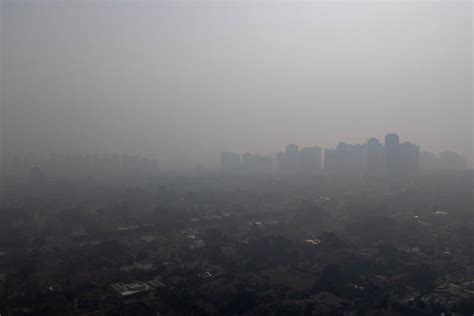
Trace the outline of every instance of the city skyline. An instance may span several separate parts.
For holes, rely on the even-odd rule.
[[[296,144],[286,145],[285,150],[272,155],[251,154],[247,152],[242,154],[233,152],[221,152],[220,161],[221,170],[234,172],[240,170],[245,171],[250,169],[254,171],[267,172],[271,169],[284,173],[300,173],[304,172],[317,174],[323,171],[330,174],[365,175],[372,177],[400,177],[405,178],[415,177],[420,169],[441,169],[464,170],[470,168],[465,157],[454,151],[446,150],[436,153],[421,150],[420,146],[409,141],[400,141],[400,137],[394,133],[388,133],[385,137],[383,143],[374,137],[369,138],[364,144],[355,144],[340,142],[333,148],[322,148],[318,146],[312,146],[300,147]],[[254,157],[260,159],[267,157],[265,166],[261,164],[261,168],[250,168],[244,157]]]
[[[472,158],[472,33],[471,2],[436,3],[432,2],[364,3],[351,4],[318,2],[314,3],[185,3],[164,1],[124,4],[75,2],[67,3],[2,0],[2,141],[5,153],[96,152],[134,153],[144,156],[159,156],[163,167],[193,166],[197,162],[206,166],[218,165],[215,152],[226,151],[276,153],[281,145],[296,142],[303,146],[331,147],[340,140],[349,143],[365,142],[367,135],[384,135],[391,131],[409,135],[411,140],[434,152],[450,149]]]
[[[375,137],[369,137],[365,143],[351,143],[340,141],[333,146],[323,147],[314,144],[310,146],[300,146],[296,144],[286,145],[285,150],[271,153],[242,151],[221,151],[219,161],[207,168],[223,168],[223,153],[231,163],[229,169],[237,169],[241,167],[245,169],[254,170],[261,168],[266,169],[288,169],[302,168],[307,171],[328,170],[332,169],[329,159],[338,151],[344,151],[354,149],[365,155],[362,163],[370,176],[386,172],[391,168],[395,168],[394,173],[398,172],[396,167],[387,167],[387,163],[393,166],[393,161],[385,161],[390,154],[386,154],[393,149],[386,146],[387,139],[395,141],[398,151],[404,150],[409,152],[415,150],[421,167],[422,162],[425,168],[440,169],[443,164],[435,161],[444,158],[450,160],[457,159],[458,168],[465,169],[470,169],[467,159],[459,153],[448,149],[437,152],[426,150],[421,146],[404,139],[401,141],[397,133],[387,133],[384,142]],[[79,166],[78,160],[84,160],[83,165],[87,165],[86,161],[99,160],[108,161],[112,164],[125,164],[131,160],[135,160],[137,164],[144,161],[158,165],[158,160],[162,170],[173,169],[177,168],[162,167],[160,157],[152,157],[144,158],[130,153],[126,154],[110,153],[69,153],[50,153],[44,156],[10,154],[5,157],[5,170],[7,174],[12,165],[12,160],[28,162],[30,168],[36,165],[47,166],[56,158],[63,158],[64,160],[75,161],[71,166]],[[293,155],[292,162],[284,162],[284,155]],[[188,167],[203,166],[200,162],[196,162]],[[301,163],[301,167],[295,166]],[[313,161],[318,158],[318,162]],[[385,162],[376,162],[381,160]],[[380,169],[388,169],[383,171]]]

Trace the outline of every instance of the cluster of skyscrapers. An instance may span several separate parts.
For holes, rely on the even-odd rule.
[[[263,155],[246,153],[242,155],[237,153],[229,152],[221,152],[221,166],[222,170],[229,171],[239,171],[243,170],[251,172],[272,172],[273,168],[273,157],[270,155]]]
[[[367,143],[367,165],[368,167],[367,172],[369,176],[388,176],[392,177],[399,176],[407,176],[416,175],[417,172],[420,166],[420,149],[418,145],[408,142],[400,143],[399,135],[393,134],[387,134],[385,137],[385,144],[381,144],[376,138],[369,139]]]
[[[425,152],[420,153],[420,147],[410,142],[401,142],[398,135],[391,133],[386,135],[384,143],[375,138],[370,138],[365,144],[350,144],[341,142],[334,148],[323,149],[317,146],[300,148],[294,144],[287,145],[284,152],[279,152],[276,156],[268,155],[241,154],[229,152],[221,152],[221,170],[228,172],[240,170],[258,172],[268,172],[275,170],[281,173],[315,173],[344,174],[358,176],[367,175],[371,177],[411,177],[417,174],[419,168],[431,169],[435,168],[444,169],[466,169],[465,160],[455,152],[443,152],[438,156]]]
[[[444,170],[448,169],[455,170],[462,170],[467,168],[467,163],[464,157],[455,152],[451,151],[444,151],[437,155],[431,152],[424,151],[420,153],[420,162],[421,166],[427,169],[440,169]]]
[[[300,150],[298,146],[294,144],[286,145],[286,151],[278,153],[276,157],[277,159],[277,167],[281,172],[288,173],[303,172],[312,173],[316,173],[321,171],[322,165],[322,158],[321,160],[322,149],[316,146],[312,147],[305,147]]]

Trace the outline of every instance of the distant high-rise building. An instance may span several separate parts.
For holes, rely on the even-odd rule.
[[[255,155],[249,153],[246,153],[242,154],[242,169],[244,169],[246,171],[252,171],[255,169],[256,159]]]
[[[418,171],[419,167],[420,151],[419,146],[409,142],[405,142],[400,144],[399,149],[400,147],[400,169],[401,175],[411,177],[416,175]]]
[[[439,154],[439,168],[441,169],[452,170],[463,170],[467,168],[467,164],[465,158],[458,154],[458,153],[451,151],[444,151]]]
[[[262,155],[264,156],[260,156],[260,161],[261,163],[259,165],[262,171],[267,172],[272,172],[274,167],[273,156],[271,155]]]
[[[286,154],[285,152],[286,167],[287,171],[292,172],[296,172],[299,170],[300,158],[300,154],[298,145],[292,144],[290,144],[286,146]]]
[[[367,168],[367,144],[349,144],[341,142],[338,145],[336,149],[337,151],[338,161],[340,165],[339,167],[344,173],[354,175],[360,175],[364,174]]]
[[[241,155],[237,153],[229,152],[222,152],[221,155],[221,170],[224,171],[235,171],[240,169],[241,167]]]
[[[286,154],[297,154],[299,151],[299,146],[295,144],[288,144],[290,145],[286,145],[285,150],[286,148]]]
[[[385,162],[384,149],[384,145],[380,143],[378,139],[374,138],[370,138],[367,142],[367,169],[369,177],[379,177],[385,175]]]
[[[432,169],[438,169],[440,164],[439,157],[432,152],[426,151],[424,151],[420,153],[420,168],[429,170]]]
[[[335,149],[331,149],[325,148],[324,151],[324,169],[326,173],[334,173],[337,171],[338,163],[337,151]]]
[[[389,176],[398,176],[400,171],[400,145],[399,136],[395,134],[391,133],[385,136],[385,151],[386,171]]]
[[[242,169],[247,172],[268,173],[272,172],[273,167],[273,159],[271,155],[262,155],[246,153],[242,155]]]
[[[325,149],[324,162],[326,172],[331,173],[337,173],[343,175],[355,175],[359,176],[365,173],[367,166],[367,144],[349,144],[342,142],[340,142],[335,149]]]
[[[300,153],[298,145],[292,144],[286,146],[285,152],[281,152],[277,154],[277,168],[279,172],[284,173],[295,173],[299,171],[300,161]]]
[[[464,157],[457,153],[452,151],[444,151],[439,154],[439,156],[431,152],[425,151],[420,153],[420,168],[430,170],[430,169],[449,170],[462,170],[467,168],[467,163]]]
[[[322,166],[322,151],[320,147],[314,146],[316,147],[305,147],[301,149],[300,156],[300,167],[302,172],[309,173],[320,173]]]

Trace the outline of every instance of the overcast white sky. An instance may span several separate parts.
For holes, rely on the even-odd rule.
[[[382,138],[388,132],[397,132],[403,140],[409,140],[435,152],[450,149],[472,156],[473,139],[472,80],[472,1],[427,2],[294,2],[86,1],[32,1],[3,1],[1,20],[2,103],[1,126],[6,153],[93,152],[133,153],[159,158],[164,166],[192,165],[196,163],[215,165],[220,151],[275,153],[288,143],[334,147],[338,141],[361,142],[372,136]]]

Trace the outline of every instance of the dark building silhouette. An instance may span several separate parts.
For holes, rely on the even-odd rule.
[[[467,163],[464,157],[457,153],[453,151],[444,151],[437,155],[434,153],[426,151],[420,153],[420,163],[419,161],[420,168],[430,170],[436,169],[441,170],[463,170],[467,168]]]
[[[463,170],[467,168],[467,164],[465,158],[460,155],[456,152],[447,150],[448,151],[444,151],[439,154],[439,167],[440,169],[451,170]]]
[[[300,168],[302,172],[307,173],[317,173],[321,172],[322,166],[322,151],[320,147],[315,146],[313,147],[305,147],[301,149],[300,156]]]
[[[337,153],[336,149],[331,149],[325,148],[324,151],[324,169],[326,173],[334,173],[337,171],[338,167],[338,161]]]
[[[286,156],[287,170],[290,172],[297,172],[299,169],[300,158],[300,154],[298,145],[292,144],[290,144],[286,146]]]
[[[439,169],[440,165],[439,158],[435,153],[427,151],[424,151],[420,153],[420,160],[419,164],[421,169],[428,169],[426,170],[435,169]]]
[[[400,145],[399,136],[393,133],[385,135],[385,153],[386,169],[388,176],[393,177],[398,176],[400,171]]]
[[[402,176],[409,177],[413,177],[417,175],[419,167],[420,150],[418,145],[409,142],[405,142],[400,144],[400,171]]]
[[[247,172],[268,173],[272,172],[273,166],[273,159],[271,155],[262,155],[246,153],[242,155],[242,169]]]
[[[281,152],[277,154],[277,168],[279,172],[286,173],[296,173],[299,171],[300,161],[300,154],[298,145],[292,144],[286,145],[286,149],[285,153]]]
[[[324,162],[326,172],[333,173],[351,175],[363,175],[367,168],[367,144],[349,144],[342,142],[340,142],[335,149],[325,149]]]
[[[385,159],[384,144],[380,143],[378,139],[374,138],[370,138],[367,142],[367,169],[369,177],[379,177],[385,175]]]

